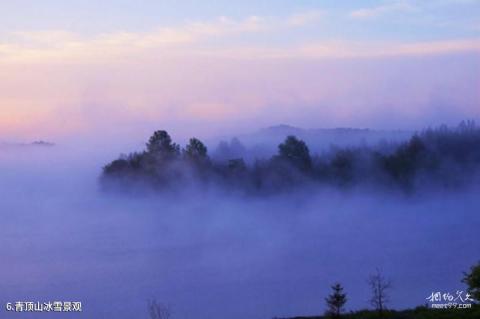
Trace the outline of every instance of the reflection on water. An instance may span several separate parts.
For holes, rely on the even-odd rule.
[[[396,195],[365,193],[345,194],[324,190],[309,190],[304,193],[257,199],[220,195],[216,192],[162,196],[154,195],[133,198],[102,194],[96,184],[100,159],[80,160],[77,156],[30,155],[17,154],[0,157],[0,253],[2,257],[0,272],[0,302],[64,300],[80,300],[83,305],[83,313],[72,318],[147,318],[146,303],[153,298],[171,305],[174,318],[271,318],[275,316],[311,315],[324,312],[324,299],[334,281],[342,282],[349,296],[347,309],[368,308],[368,287],[365,280],[378,266],[392,280],[391,307],[401,308],[424,304],[431,291],[454,291],[463,287],[460,282],[463,272],[478,260],[480,253],[476,244],[480,238],[478,231],[480,199],[473,192],[466,194],[432,194],[409,199]],[[18,314],[2,313],[1,318],[19,318]],[[59,318],[68,317],[63,314],[54,314]]]

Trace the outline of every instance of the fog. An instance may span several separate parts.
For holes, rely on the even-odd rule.
[[[214,137],[207,140],[210,149],[214,150],[213,155],[219,159],[226,160],[230,158],[242,157],[249,162],[253,162],[259,158],[267,158],[275,155],[278,151],[278,145],[283,142],[286,136],[293,135],[301,139],[307,143],[309,148],[312,153],[317,155],[329,151],[333,147],[349,147],[368,146],[377,147],[381,144],[395,143],[407,141],[414,133],[413,131],[401,130],[379,130],[347,128],[313,129],[306,129],[285,125],[277,125],[265,128],[246,134],[240,134],[237,136],[228,136]]]
[[[98,181],[102,166],[119,154],[120,145],[93,147],[87,144],[0,149],[0,253],[2,257],[0,302],[31,301],[82,301],[83,313],[74,318],[148,318],[146,301],[152,298],[171,306],[173,318],[265,318],[320,314],[325,311],[324,300],[334,282],[342,282],[348,295],[347,310],[368,308],[369,291],[366,280],[378,267],[393,283],[390,306],[397,309],[422,305],[433,291],[453,292],[466,289],[461,283],[462,273],[479,259],[478,233],[480,199],[476,187],[468,191],[447,193],[436,191],[410,195],[358,189],[346,191],[318,187],[267,197],[252,197],[224,193],[219,189],[198,190],[190,189],[180,194],[146,193],[134,196],[101,192]],[[5,312],[7,318],[17,318],[19,314]],[[68,314],[58,313],[55,317],[64,318]]]

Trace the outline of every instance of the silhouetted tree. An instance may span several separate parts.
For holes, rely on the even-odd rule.
[[[229,143],[225,141],[220,141],[215,151],[215,154],[218,159],[223,160],[227,160],[231,159],[240,158],[244,156],[246,152],[246,148],[244,146],[240,141],[238,138],[235,137],[231,139]]]
[[[414,135],[409,142],[398,147],[394,154],[387,156],[384,160],[384,167],[390,176],[402,186],[408,188],[412,187],[413,179],[417,171],[425,165],[425,160],[426,145],[418,135]]]
[[[354,169],[354,155],[353,151],[349,150],[338,150],[335,155],[331,162],[332,169],[332,173],[335,181],[341,185],[349,184],[353,179]]]
[[[377,310],[380,316],[382,316],[383,312],[386,308],[386,305],[389,301],[389,296],[388,292],[391,288],[391,281],[387,280],[383,275],[379,269],[377,269],[375,274],[371,275],[368,280],[368,283],[371,289],[372,295],[370,300],[370,304]]]
[[[474,120],[462,120],[458,126],[458,130],[461,132],[471,132],[475,130],[476,129],[476,125]]]
[[[129,162],[125,159],[117,159],[105,166],[103,170],[104,174],[112,175],[121,173],[125,171],[125,170],[129,168]]]
[[[469,273],[464,273],[465,276],[462,281],[463,282],[468,285],[468,293],[478,302],[480,302],[480,262],[476,265],[472,266]]]
[[[245,162],[242,158],[237,158],[239,159],[233,159],[229,160],[228,165],[229,170],[233,172],[245,172],[247,169]]]
[[[186,147],[184,151],[184,154],[187,159],[196,161],[198,162],[203,161],[207,159],[207,147],[199,140],[195,138],[190,138],[189,143]]]
[[[163,159],[167,158],[172,158],[176,157],[179,153],[179,146],[172,142],[171,138],[167,132],[163,130],[158,130],[160,131],[155,131],[151,137],[146,145],[147,151],[150,155],[154,155],[155,157],[159,157]]]
[[[285,141],[278,146],[279,154],[279,158],[288,162],[303,171],[310,170],[312,165],[309,149],[304,141],[298,139],[294,136],[288,136]]]
[[[329,296],[325,299],[327,304],[328,309],[326,313],[327,316],[334,318],[340,318],[340,316],[344,309],[344,306],[347,301],[346,295],[347,294],[343,293],[343,287],[339,284],[341,283],[337,283],[332,286],[331,287],[333,291]]]

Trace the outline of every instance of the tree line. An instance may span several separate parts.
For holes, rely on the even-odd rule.
[[[173,189],[183,186],[187,183],[220,185],[224,188],[240,189],[250,193],[267,192],[276,192],[306,185],[321,184],[346,188],[361,184],[399,188],[407,192],[414,190],[417,185],[422,184],[453,188],[461,187],[478,180],[477,175],[480,164],[480,130],[473,121],[463,121],[455,128],[450,128],[444,125],[433,129],[429,128],[415,134],[407,141],[385,146],[365,146],[333,148],[320,154],[312,155],[308,146],[305,142],[292,135],[279,144],[277,154],[268,159],[257,159],[248,165],[242,157],[218,160],[210,157],[204,142],[192,137],[184,148],[172,141],[170,135],[164,130],[155,131],[146,144],[146,150],[124,155],[108,164],[103,169],[102,180],[105,185],[115,185],[128,188],[140,184],[144,184],[160,189]]]

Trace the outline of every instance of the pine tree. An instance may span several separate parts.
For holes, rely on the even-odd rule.
[[[180,152],[179,146],[172,142],[171,138],[167,132],[163,130],[158,130],[160,131],[155,131],[151,137],[146,145],[148,154],[153,156],[158,159],[170,159],[174,158],[178,156]]]
[[[343,310],[344,310],[344,306],[347,301],[346,295],[347,294],[343,293],[343,288],[340,283],[337,283],[332,286],[331,287],[333,291],[329,296],[325,299],[327,304],[328,309],[326,313],[327,316],[334,318],[340,318],[340,316]]]
[[[195,138],[190,138],[189,143],[186,147],[184,151],[184,154],[187,159],[195,161],[204,161],[207,157],[207,147],[199,140]]]
[[[312,162],[310,154],[309,149],[305,142],[296,138],[295,136],[288,136],[283,143],[281,143],[278,147],[279,158],[283,159],[292,164],[301,170],[306,171],[310,170],[312,166]]]

